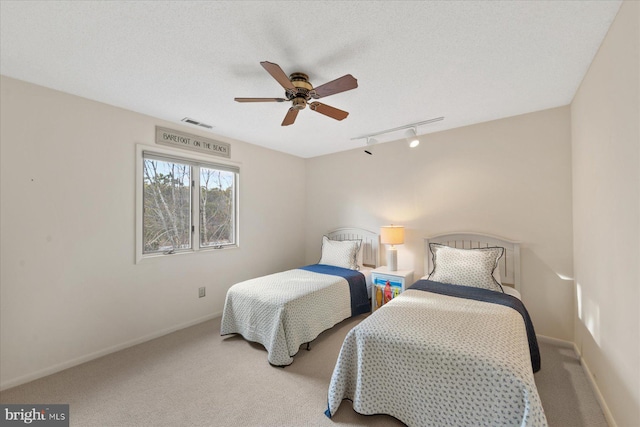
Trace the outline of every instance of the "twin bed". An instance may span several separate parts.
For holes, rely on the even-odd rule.
[[[519,299],[520,273],[519,244],[502,239],[472,233],[440,235],[425,241],[425,271],[430,273],[355,326],[346,336],[335,366],[328,392],[327,417],[334,416],[344,398],[351,400],[355,411],[362,414],[388,414],[410,426],[461,426],[496,425],[546,426],[546,420],[532,374],[540,368],[540,358],[534,331],[527,312]],[[261,342],[269,352],[269,362],[275,365],[288,365],[301,345],[354,313],[345,301],[350,299],[346,284],[338,285],[342,291],[326,284],[313,285],[308,292],[291,292],[296,286],[292,282],[284,286],[284,293],[277,298],[266,298],[269,309],[265,311],[263,299],[257,305],[259,314],[244,317],[242,326],[234,320],[229,328],[227,305],[232,304],[228,293],[223,318],[223,333],[240,333],[249,340]],[[370,248],[376,247],[372,266],[377,265],[377,236],[369,234]],[[274,288],[282,287],[279,277],[268,279]],[[261,324],[268,325],[269,333],[253,331]],[[357,241],[360,235],[356,233],[341,239]],[[279,333],[287,337],[274,347],[271,342],[278,342]]]
[[[347,318],[369,312],[370,308],[369,302],[371,289],[370,271],[377,266],[379,241],[377,234],[359,228],[342,228],[329,232],[323,239],[320,263],[269,275],[236,284],[230,288],[227,294],[221,324],[221,335],[240,334],[247,340],[261,343],[267,350],[269,363],[278,366],[290,365],[302,344],[311,342],[321,333]]]
[[[503,288],[514,295],[507,283],[519,288],[519,246],[514,242],[468,233],[442,236],[425,240],[425,264],[430,275],[424,277],[352,329],[346,336],[333,373],[329,389],[327,416],[334,415],[343,399],[351,400],[355,411],[362,414],[388,414],[411,426],[545,426],[546,420],[532,374],[541,367],[535,333],[525,310],[518,297],[503,292]]]

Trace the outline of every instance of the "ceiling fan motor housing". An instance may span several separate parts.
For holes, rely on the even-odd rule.
[[[287,92],[287,96],[292,102],[292,109],[301,110],[305,108],[308,100],[311,98],[310,92],[313,90],[313,86],[309,83],[307,74],[298,72],[290,74],[289,78],[291,82],[296,89],[296,91]]]

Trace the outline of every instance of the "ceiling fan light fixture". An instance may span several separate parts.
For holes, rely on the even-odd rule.
[[[420,141],[417,136],[417,131],[415,127],[414,127],[407,129],[405,133],[407,138],[408,138],[407,141],[410,148],[414,148],[418,146],[420,143]]]
[[[305,108],[307,104],[306,100],[304,98],[300,97],[296,97],[292,99],[292,108],[296,109],[297,110],[301,110]]]

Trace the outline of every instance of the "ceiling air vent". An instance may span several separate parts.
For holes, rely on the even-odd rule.
[[[202,127],[209,129],[211,129],[214,127],[211,125],[209,125],[190,118],[186,117],[181,120],[181,121],[194,125]]]

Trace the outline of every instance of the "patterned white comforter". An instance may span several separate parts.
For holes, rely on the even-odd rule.
[[[344,341],[329,387],[327,416],[334,415],[343,399],[351,399],[356,412],[363,414],[388,414],[411,426],[546,426],[546,420],[534,380],[525,326],[522,316],[511,308],[495,304],[409,289],[382,307],[350,331]]]
[[[241,282],[232,286],[227,293],[221,324],[221,335],[237,333],[242,335],[245,339],[263,344],[268,353],[268,360],[271,364],[281,366],[291,364],[301,344],[312,341],[323,331],[351,316],[350,288],[347,280],[338,276],[317,273],[300,269],[295,269]]]

